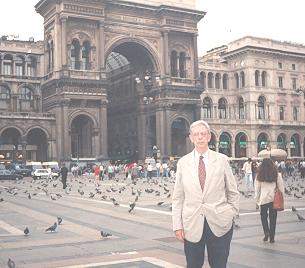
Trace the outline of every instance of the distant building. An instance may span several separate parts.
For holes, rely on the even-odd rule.
[[[34,8],[44,19],[44,40],[35,42],[32,38],[28,41],[12,40],[4,36],[0,41],[0,161],[39,161],[56,160],[68,162],[81,160],[112,159],[123,159],[136,160],[152,154],[153,146],[157,146],[158,151],[164,157],[183,155],[192,148],[187,136],[189,124],[200,116],[200,95],[202,90],[198,85],[197,24],[204,16],[205,12],[195,10],[195,0],[104,1],[92,0],[40,0]]]
[[[203,91],[201,95],[201,118],[209,122],[212,132],[212,139],[210,143],[210,148],[224,153],[232,157],[248,157],[255,156],[269,144],[273,148],[280,148],[287,151],[289,157],[304,157],[305,145],[305,123],[304,96],[297,93],[297,89],[305,86],[305,46],[288,42],[282,42],[269,39],[247,36],[232,42],[227,45],[210,50],[206,55],[199,59],[200,80]]]

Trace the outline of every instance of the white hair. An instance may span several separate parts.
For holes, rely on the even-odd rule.
[[[202,125],[207,128],[207,129],[210,134],[210,128],[207,122],[203,120],[196,120],[198,121],[194,121],[190,126],[189,131],[191,133],[192,128],[199,125]]]

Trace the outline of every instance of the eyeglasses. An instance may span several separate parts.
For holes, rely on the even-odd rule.
[[[201,136],[206,137],[211,133],[207,132],[194,132],[190,134],[195,137]]]

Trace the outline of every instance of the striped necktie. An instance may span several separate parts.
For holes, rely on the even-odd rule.
[[[198,172],[199,180],[202,191],[204,190],[204,186],[206,177],[206,172],[205,165],[203,160],[203,156],[201,155],[199,158]]]

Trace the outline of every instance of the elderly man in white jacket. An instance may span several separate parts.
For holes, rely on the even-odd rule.
[[[191,124],[190,129],[190,138],[195,147],[193,151],[181,158],[178,162],[177,167],[176,180],[173,194],[172,205],[173,229],[177,238],[184,243],[184,249],[188,268],[202,268],[204,261],[204,255],[205,247],[207,247],[209,265],[213,268],[225,268],[227,262],[233,231],[232,224],[234,216],[238,213],[239,205],[239,193],[237,189],[237,185],[227,158],[225,155],[209,150],[208,146],[211,136],[209,125],[202,119]]]

